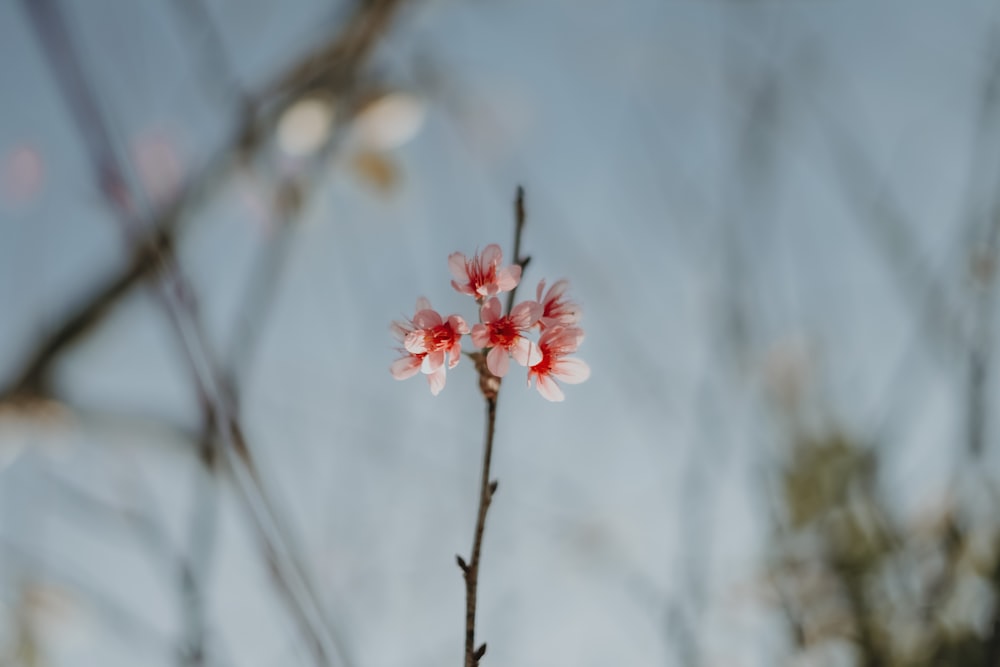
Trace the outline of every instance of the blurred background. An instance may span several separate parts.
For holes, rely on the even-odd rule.
[[[1000,236],[1000,7],[994,2],[815,0],[590,1],[298,0],[150,0],[146,2],[11,0],[0,8],[0,665],[360,666],[459,664],[462,654],[465,589],[453,555],[468,554],[475,520],[484,413],[472,364],[460,363],[437,398],[420,378],[396,383],[387,370],[396,354],[388,322],[410,316],[417,296],[474,321],[472,303],[451,289],[446,256],[498,242],[512,255],[514,192],[526,190],[524,298],[540,279],[568,278],[583,310],[590,378],[555,405],[524,388],[517,368],[502,391],[493,471],[501,485],[488,519],[480,580],[478,634],[490,646],[483,665],[1000,666],[1000,550],[996,278]]]

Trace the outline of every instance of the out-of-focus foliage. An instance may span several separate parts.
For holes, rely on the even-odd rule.
[[[810,664],[857,664],[869,667],[928,667],[935,665],[994,667],[1000,657],[1000,536],[996,520],[980,517],[959,502],[940,508],[917,525],[907,525],[892,516],[879,487],[878,450],[835,430],[814,434],[796,433],[791,439],[791,449],[781,477],[781,507],[784,519],[777,522],[770,558],[770,576],[793,633],[795,651]],[[841,648],[843,662],[826,662],[834,646]],[[995,486],[984,491],[995,497]],[[956,488],[956,500],[964,494]]]

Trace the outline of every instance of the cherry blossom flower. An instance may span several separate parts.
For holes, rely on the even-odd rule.
[[[456,367],[461,357],[460,337],[470,331],[464,319],[457,315],[451,315],[446,319],[433,309],[426,298],[421,297],[417,300],[415,316],[408,323],[392,322],[392,332],[403,345],[404,356],[396,360],[390,367],[390,371],[395,379],[402,380],[413,376],[419,371],[428,376],[428,381],[432,394],[436,395],[445,387],[446,369]]]
[[[541,334],[538,343],[542,356],[541,361],[528,369],[528,385],[530,386],[532,377],[536,380],[536,388],[543,397],[550,401],[559,402],[564,400],[564,393],[554,379],[558,379],[565,383],[576,384],[583,382],[590,377],[590,368],[583,360],[566,357],[576,351],[583,338],[583,330],[577,327],[551,326]]]
[[[501,248],[496,244],[490,244],[470,260],[461,252],[452,253],[448,259],[450,270],[455,279],[451,283],[454,288],[461,293],[471,295],[480,300],[487,297],[491,297],[499,293],[513,290],[518,285],[521,275],[521,268],[518,264],[500,268],[503,258]]]
[[[543,305],[543,313],[537,324],[542,332],[549,327],[559,325],[570,327],[578,324],[581,316],[579,305],[565,298],[565,293],[570,283],[565,278],[556,282],[543,294],[546,283],[544,279],[539,282],[536,293],[538,302]]]
[[[492,296],[481,308],[480,317],[482,322],[473,327],[471,333],[473,344],[480,348],[491,347],[486,360],[489,371],[498,378],[507,374],[511,355],[521,366],[532,366],[543,360],[537,344],[521,335],[536,324],[542,312],[542,305],[534,301],[525,301],[514,307],[508,315],[502,316],[500,300]]]

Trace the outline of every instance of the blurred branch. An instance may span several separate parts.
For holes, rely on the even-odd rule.
[[[19,395],[33,396],[46,394],[48,390],[49,374],[54,363],[62,353],[84,337],[108,315],[116,304],[145,276],[149,273],[157,256],[172,253],[171,235],[162,235],[151,243],[142,245],[133,254],[129,262],[120,273],[107,279],[77,306],[63,322],[41,340],[13,381],[0,391],[0,401],[7,401]]]
[[[355,85],[368,56],[403,4],[403,0],[363,0],[337,33],[330,40],[313,50],[254,97],[246,98],[234,131],[210,160],[187,180],[177,197],[148,216],[148,243],[134,242],[131,255],[125,266],[82,300],[63,321],[42,337],[13,381],[0,388],[0,402],[19,394],[42,394],[47,393],[51,368],[60,356],[90,333],[130,291],[157,268],[157,259],[170,254],[186,216],[223,182],[237,165],[246,162],[248,155],[260,149],[287,101],[325,84],[333,94],[345,93]],[[85,119],[83,125],[91,126],[100,115],[96,104],[87,103],[74,109],[74,118]],[[124,181],[102,183],[102,189],[115,201],[126,191]],[[101,154],[112,145],[109,136],[89,139]],[[54,5],[47,0],[33,11],[31,2],[24,3],[29,15]],[[220,67],[226,62],[221,46],[215,56]],[[107,166],[113,155],[103,155],[100,163]],[[54,43],[53,53],[61,52],[65,47]]]
[[[347,664],[343,647],[326,618],[315,589],[265,488],[234,411],[231,394],[215,364],[192,303],[193,293],[172,256],[160,253],[151,264],[155,269],[157,294],[181,342],[190,367],[195,376],[198,394],[219,440],[222,458],[233,475],[237,492],[250,519],[278,589],[301,630],[318,665]],[[64,20],[54,0],[24,1],[25,7],[49,61],[56,80],[86,148],[98,186],[116,212],[123,237],[134,247],[141,247],[150,223],[156,223],[155,215],[140,216],[131,197],[125,172],[114,150],[114,142],[85,75]],[[363,3],[345,29],[340,47],[331,52],[323,49],[307,69],[285,79],[287,90],[298,90],[318,83],[318,61],[333,72],[329,81],[342,84],[351,80],[400,3],[387,0]],[[255,124],[251,122],[243,143],[256,144]],[[278,112],[271,109],[268,118]]]
[[[973,310],[968,355],[968,386],[966,422],[966,438],[969,454],[978,458],[984,450],[989,418],[988,398],[994,343],[994,322],[996,315],[996,280],[997,266],[1000,261],[1000,190],[995,182],[989,182],[982,188],[992,196],[985,215],[981,217],[973,213],[968,214],[969,224],[973,231],[973,246],[970,250],[968,261],[971,268],[973,291]],[[997,121],[997,108],[1000,103],[1000,40],[995,34],[990,43],[991,52],[981,96],[981,102],[970,181],[990,172],[986,163],[994,161],[992,174],[997,174],[995,159],[1000,127]],[[975,201],[976,197],[970,194],[968,201]],[[980,234],[976,234],[976,228],[984,228]]]

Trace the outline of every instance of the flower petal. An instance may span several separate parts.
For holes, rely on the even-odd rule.
[[[511,350],[511,354],[518,363],[523,366],[536,366],[542,359],[542,353],[537,344],[523,337],[519,337],[515,344]]]
[[[481,348],[486,347],[489,342],[489,332],[488,327],[483,324],[475,324],[472,328],[470,336],[474,346]]]
[[[448,260],[449,269],[458,284],[464,285],[468,283],[470,279],[467,269],[467,260],[465,254],[457,251],[449,255]]]
[[[393,377],[398,380],[403,380],[413,376],[419,372],[421,365],[421,357],[414,355],[409,355],[394,361],[390,367],[390,371]]]
[[[519,284],[521,276],[521,267],[517,265],[513,265],[496,271],[496,285],[499,291],[504,292],[513,290]]]
[[[460,342],[456,340],[453,344],[449,346],[447,350],[449,358],[448,365],[448,369],[454,368],[459,362],[461,358],[461,346]]]
[[[442,324],[444,320],[442,319],[441,315],[432,309],[424,309],[417,312],[414,316],[413,320],[414,326],[420,329],[428,329],[433,328]]]
[[[412,330],[402,323],[394,320],[390,325],[391,332],[394,338],[401,342],[405,339],[406,335]]]
[[[527,366],[530,353],[530,341],[523,337],[518,337],[510,349],[511,356],[522,366]]]
[[[459,334],[468,334],[470,330],[469,326],[463,318],[456,314],[454,314],[449,316],[447,321],[455,332]]]
[[[527,364],[530,367],[535,366],[541,362],[543,358],[542,352],[539,346],[533,341],[529,341],[529,350]]]
[[[481,321],[485,324],[489,324],[501,318],[502,308],[500,301],[496,297],[492,297],[485,302],[481,308],[480,315]]]
[[[543,310],[542,305],[535,301],[525,301],[516,305],[512,310],[510,314],[511,320],[517,328],[522,330],[530,328],[541,317]]]
[[[483,268],[489,267],[490,265],[497,266],[502,262],[502,250],[498,244],[488,244],[483,250],[480,256]]]
[[[562,402],[565,397],[563,392],[556,382],[546,375],[538,375],[536,385],[538,391],[544,399],[554,402]]]
[[[569,285],[569,281],[565,279],[560,279],[553,284],[545,295],[544,299],[538,299],[547,305],[550,301],[554,301],[563,296],[568,289]]]
[[[578,384],[587,380],[590,376],[590,368],[583,360],[576,358],[567,358],[556,361],[553,365],[551,373],[562,381],[571,384]]]
[[[498,347],[493,347],[487,355],[487,366],[491,373],[497,377],[503,378],[509,370],[509,356],[506,351]]]
[[[413,354],[422,354],[427,352],[426,345],[426,339],[422,330],[413,331],[406,335],[403,341],[404,347],[407,351]]]
[[[427,376],[428,382],[432,395],[437,396],[445,386],[446,382],[446,369],[442,366],[435,372]]]
[[[428,375],[436,372],[444,366],[445,362],[445,352],[442,350],[438,350],[427,354],[423,357],[421,368],[421,372]]]

